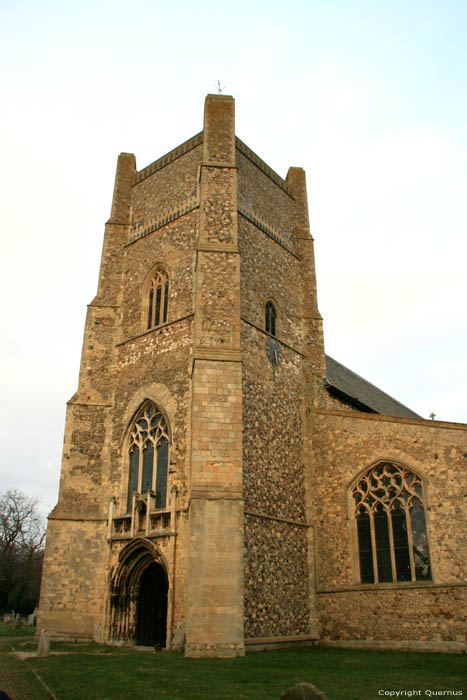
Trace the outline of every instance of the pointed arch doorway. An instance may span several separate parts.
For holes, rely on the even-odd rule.
[[[169,604],[169,580],[166,562],[158,547],[146,538],[134,538],[120,552],[118,556],[119,562],[111,581],[110,595],[109,640],[113,642],[165,648],[167,640],[167,621],[170,617]]]
[[[166,645],[167,609],[168,589],[168,583],[166,574],[162,566],[157,562],[151,562],[143,572],[140,580],[137,607],[136,641],[139,646],[152,646],[163,649]]]

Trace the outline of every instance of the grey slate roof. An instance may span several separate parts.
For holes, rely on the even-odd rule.
[[[330,357],[326,355],[326,382],[328,390],[332,393],[357,406],[361,410],[386,415],[415,418],[420,418],[420,416],[375,386]]]

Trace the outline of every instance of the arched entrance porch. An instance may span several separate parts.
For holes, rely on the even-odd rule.
[[[168,578],[166,562],[158,549],[151,541],[144,538],[135,538],[120,552],[118,565],[112,578],[110,601],[110,640],[116,643],[128,643],[162,648],[166,646],[167,632]]]

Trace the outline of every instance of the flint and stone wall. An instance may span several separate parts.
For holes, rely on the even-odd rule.
[[[331,640],[391,640],[395,642],[438,642],[441,649],[443,642],[466,644],[467,579],[464,501],[467,490],[465,466],[465,441],[467,429],[465,425],[328,410],[317,410],[313,440],[315,463],[311,477],[315,495],[314,509],[317,540],[317,587],[322,639]],[[432,581],[424,582],[363,585],[359,583],[358,554],[352,539],[352,515],[348,499],[348,489],[357,475],[379,460],[395,461],[418,473],[423,478]]]
[[[259,639],[309,638],[313,624],[309,596],[308,523],[306,517],[303,408],[304,403],[302,297],[302,282],[300,261],[296,254],[296,204],[285,183],[242,144],[237,142],[237,158],[239,185],[239,245],[241,257],[241,294],[244,428],[243,437],[243,467],[245,514],[245,635],[250,643]],[[275,341],[279,344],[279,361],[277,365],[271,363],[266,346],[271,337],[265,330],[265,305],[271,299],[277,312]]]

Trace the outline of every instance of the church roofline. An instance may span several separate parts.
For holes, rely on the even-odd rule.
[[[350,403],[364,412],[412,418],[422,418],[410,409],[354,372],[344,366],[326,354],[326,389],[340,398],[346,398]]]

